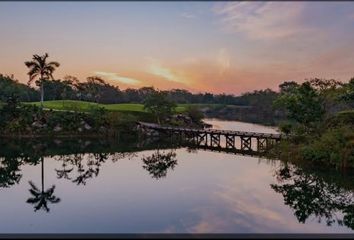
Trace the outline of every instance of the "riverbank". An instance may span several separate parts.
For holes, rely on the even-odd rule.
[[[189,107],[196,107],[203,113],[205,118],[217,118],[221,120],[235,121],[239,121],[260,124],[271,126],[276,126],[284,117],[281,112],[261,109],[256,107],[239,105],[213,104],[196,104],[177,104],[175,111],[177,114],[185,112]],[[146,113],[143,107],[143,104],[135,103],[106,104],[102,104],[91,102],[72,100],[56,100],[52,101],[45,101],[43,106],[47,109],[71,111],[89,112],[94,108],[102,108],[108,111],[131,113]],[[25,105],[31,105],[40,106],[40,102],[26,102]]]
[[[309,167],[316,166],[319,168],[334,169],[345,171],[349,169],[354,169],[354,134],[353,130],[354,124],[354,111],[344,111],[336,114],[317,126],[312,132],[308,133],[304,131],[304,129],[297,128],[290,137],[290,135],[285,139],[270,152],[271,155],[276,156],[283,160]]]
[[[61,108],[57,107],[53,109],[46,107],[53,106],[53,102],[44,102],[44,108],[39,107],[35,104],[6,103],[0,109],[0,136],[8,138],[17,138],[21,137],[26,138],[54,137],[109,137],[124,133],[136,135],[136,122],[140,121],[156,123],[157,119],[152,113],[142,110],[144,108],[137,104],[125,104],[114,110],[109,110],[97,104],[90,103],[67,101]],[[169,116],[163,119],[163,124],[174,126],[181,126],[193,128],[202,128],[205,126],[201,120],[202,116],[198,109],[189,106],[184,109],[182,114],[176,110]],[[77,104],[81,105],[80,109]],[[59,104],[56,100],[55,104]]]
[[[36,106],[30,105],[14,105],[8,104],[1,109],[0,122],[0,135],[4,137],[23,137],[28,138],[49,136],[48,137],[56,136],[60,137],[87,136],[114,136],[120,133],[125,132],[134,133],[135,122],[145,120],[152,121],[153,117],[149,113],[143,112],[134,112],[124,113],[107,111],[101,108],[93,108],[86,112],[76,111],[66,111],[44,110]]]

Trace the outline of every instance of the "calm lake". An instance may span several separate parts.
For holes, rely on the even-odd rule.
[[[354,180],[351,174],[324,173],[304,170],[278,160],[269,160],[252,156],[232,154],[195,149],[170,147],[157,144],[144,148],[140,142],[127,140],[122,136],[116,141],[88,139],[84,140],[56,140],[16,141],[0,140],[0,233],[330,233],[354,233]],[[245,131],[276,133],[276,129],[264,126],[239,122],[229,122],[210,119],[206,122],[213,124],[215,128]]]

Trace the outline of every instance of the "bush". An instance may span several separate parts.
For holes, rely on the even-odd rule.
[[[322,134],[320,138],[316,139],[310,144],[303,147],[302,151],[302,155],[305,160],[330,166],[334,166],[338,168],[343,168],[354,167],[354,134],[351,128],[347,126],[341,126],[343,127],[328,130]]]
[[[194,106],[188,106],[187,110],[186,108],[186,113],[191,119],[194,123],[200,123],[203,118],[204,118],[204,114],[203,113],[198,107]]]

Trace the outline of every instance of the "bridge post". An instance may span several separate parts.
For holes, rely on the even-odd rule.
[[[206,140],[208,140],[207,135],[208,134],[204,132],[204,134],[202,131],[201,133],[197,133],[197,145],[203,145],[207,146],[208,141]],[[204,143],[204,144],[201,143],[205,142]]]
[[[233,135],[225,135],[226,141],[226,148],[235,148],[235,136]]]
[[[240,137],[241,139],[241,150],[247,151],[251,151],[252,150],[251,147],[251,137],[246,137],[242,136]]]
[[[267,148],[266,139],[264,138],[257,138],[257,151],[261,152],[266,150]]]
[[[210,133],[211,142],[211,146],[214,147],[214,146],[219,147],[220,147],[220,134],[218,134]]]

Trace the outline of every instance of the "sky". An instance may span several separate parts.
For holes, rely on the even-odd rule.
[[[206,92],[236,94],[268,88],[277,90],[279,84],[285,81],[303,82],[307,79],[316,78],[334,79],[345,82],[354,76],[354,2],[212,2],[138,2],[0,2],[0,73],[9,75],[13,74],[20,82],[26,83],[28,79],[27,70],[24,61],[30,60],[33,54],[49,53],[49,60],[61,62],[61,66],[53,74],[58,80],[66,75],[76,76],[83,82],[87,77],[97,75],[122,89],[150,86],[163,90],[167,89],[180,88],[195,92]]]

